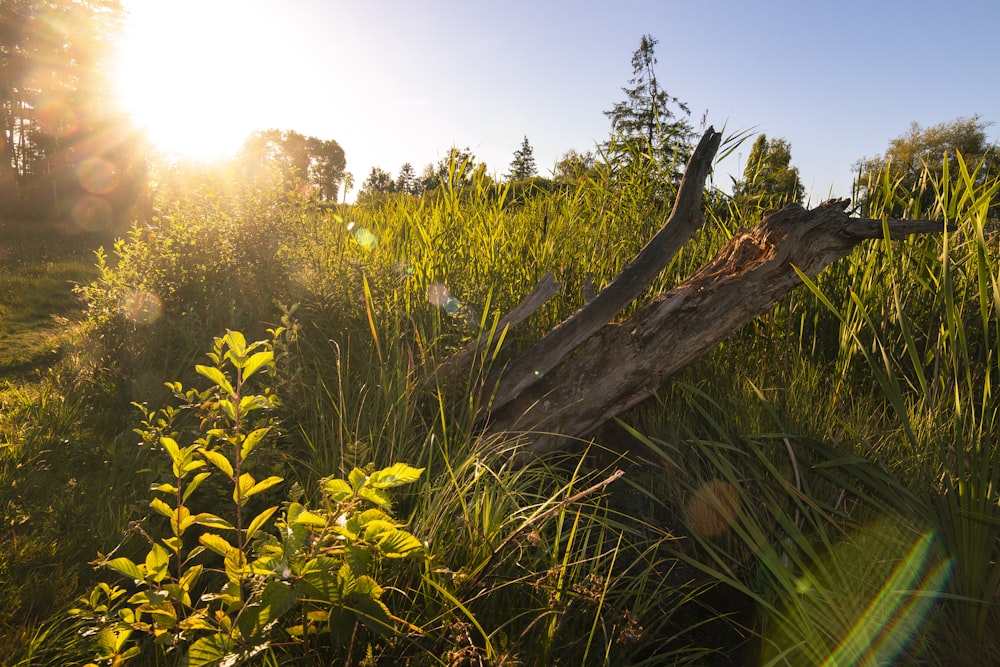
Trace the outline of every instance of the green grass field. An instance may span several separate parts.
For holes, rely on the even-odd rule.
[[[0,420],[0,646],[10,665],[139,664],[677,665],[984,665],[1000,653],[1000,518],[997,378],[1000,343],[1000,250],[988,207],[1000,186],[965,170],[938,181],[935,208],[907,213],[949,222],[957,231],[926,238],[868,243],[802,287],[590,440],[526,466],[511,465],[516,436],[485,440],[476,419],[491,394],[484,378],[584,303],[584,284],[606,285],[656,230],[669,212],[646,178],[603,175],[513,200],[507,187],[481,181],[416,198],[402,194],[334,211],[279,193],[237,188],[158,203],[162,212],[95,257],[81,240],[27,233],[0,256],[4,384]],[[456,376],[437,373],[440,364],[495,323],[551,269],[564,287],[560,295]],[[651,293],[681,281],[762,211],[734,212],[716,192],[704,228],[664,271]],[[888,187],[868,203],[870,216],[906,197]]]

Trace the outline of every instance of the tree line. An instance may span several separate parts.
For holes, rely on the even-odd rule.
[[[147,196],[152,171],[173,169],[152,164],[152,150],[117,107],[107,74],[110,47],[122,24],[123,10],[119,0],[0,0],[0,215],[5,219],[70,219],[90,229],[128,220],[136,203]],[[688,105],[665,89],[657,73],[656,38],[644,34],[632,58],[632,76],[622,90],[625,97],[603,113],[611,123],[607,140],[589,151],[568,150],[556,163],[550,176],[540,176],[529,139],[525,135],[502,180],[530,184],[541,190],[594,177],[649,179],[660,202],[671,202],[695,139]],[[906,133],[891,141],[885,154],[861,158],[856,165],[856,198],[862,203],[884,184],[902,185],[913,201],[929,204],[934,198],[934,184],[926,179],[924,167],[930,165],[932,173],[959,169],[959,156],[981,181],[1000,170],[996,146],[988,142],[986,121],[975,115],[923,129],[915,123]],[[252,133],[235,159],[232,174],[247,182],[267,182],[320,203],[334,202],[353,185],[343,150],[335,140],[314,137],[287,130],[270,129]],[[787,139],[757,135],[740,177],[732,182],[732,201],[735,211],[748,206],[772,208],[803,200],[804,189]],[[443,185],[462,187],[487,177],[486,167],[469,149],[452,146],[438,162],[429,164],[418,174],[412,163],[403,163],[396,177],[375,166],[360,185],[359,202],[395,194],[418,197]],[[889,215],[898,216],[907,203],[902,201]]]

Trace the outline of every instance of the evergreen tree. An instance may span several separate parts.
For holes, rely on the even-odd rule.
[[[650,35],[644,35],[632,58],[633,75],[628,86],[623,88],[626,98],[604,114],[611,119],[611,135],[605,149],[609,161],[617,168],[626,168],[643,158],[653,158],[653,166],[670,169],[677,177],[691,150],[692,130],[687,120],[690,113],[688,106],[665,91],[657,79],[655,49],[658,41]]]
[[[397,192],[413,195],[421,195],[422,189],[413,166],[410,162],[405,162],[402,166],[395,184],[395,188]]]
[[[509,180],[523,180],[537,175],[537,168],[533,154],[533,150],[528,140],[527,136],[524,136],[521,146],[514,154],[510,167],[510,171],[508,175]]]
[[[734,197],[747,203],[751,203],[763,209],[775,209],[792,202],[800,202],[804,195],[804,189],[799,177],[798,169],[790,166],[791,160],[790,143],[781,138],[770,140],[762,133],[754,143],[745,167],[743,180],[735,183],[734,190]]]

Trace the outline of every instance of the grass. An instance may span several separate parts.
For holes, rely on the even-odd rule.
[[[667,213],[647,174],[594,173],[589,180],[514,199],[509,188],[478,177],[465,189],[444,187],[421,198],[394,195],[364,206],[317,210],[286,194],[246,189],[159,203],[162,216],[132,231],[97,268],[46,270],[36,261],[6,266],[2,275],[44,291],[75,275],[89,276],[87,318],[50,372],[6,383],[0,424],[0,493],[6,530],[0,541],[0,633],[15,664],[82,664],[94,654],[92,641],[67,624],[63,612],[96,581],[114,579],[87,566],[99,551],[130,554],[142,549],[129,524],[154,534],[164,526],[149,514],[148,489],[157,474],[130,432],[139,422],[131,401],[162,407],[164,380],[199,386],[193,368],[226,327],[254,333],[284,321],[290,336],[276,351],[280,428],[268,465],[295,485],[286,492],[308,500],[324,477],[400,462],[426,469],[417,487],[398,499],[394,512],[425,543],[428,558],[415,567],[392,563],[378,572],[388,607],[406,621],[388,638],[357,631],[343,643],[279,641],[259,657],[261,664],[343,663],[437,665],[874,664],[973,665],[997,653],[1000,516],[995,480],[1000,461],[995,437],[1000,259],[988,206],[999,186],[963,166],[939,177],[936,210],[908,212],[949,222],[957,231],[935,238],[867,244],[747,326],[652,398],[576,447],[524,468],[511,465],[512,439],[482,440],[476,416],[491,394],[483,378],[584,303],[586,285],[605,285],[655,231]],[[761,211],[734,209],[716,195],[705,228],[664,271],[653,291],[675,285]],[[517,331],[497,332],[494,324],[550,269],[565,289]],[[438,374],[438,364],[485,331],[492,341],[458,376]],[[24,330],[37,329],[59,301],[41,308],[7,297]],[[871,215],[908,198],[888,183],[865,203]],[[148,646],[136,664],[170,664],[173,656]],[[137,293],[155,296],[155,310],[122,310]],[[29,238],[24,257],[44,251]]]
[[[92,251],[101,241],[84,236],[73,236],[48,224],[14,223],[0,223],[0,298],[0,376],[49,364],[56,358],[59,349],[66,341],[71,324],[83,318],[83,305],[73,292],[74,285],[87,283],[96,277]]]

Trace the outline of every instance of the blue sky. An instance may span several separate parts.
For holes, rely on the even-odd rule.
[[[852,165],[862,156],[880,153],[914,121],[926,126],[977,113],[989,122],[1000,121],[1000,89],[992,72],[1000,58],[994,32],[1000,21],[1000,1],[970,0],[950,5],[921,1],[760,2],[727,0],[477,1],[301,0],[126,0],[133,40],[123,42],[122,86],[137,117],[165,147],[191,152],[183,143],[196,139],[208,156],[229,153],[254,129],[281,128],[339,141],[359,185],[374,165],[396,174],[405,161],[420,170],[455,146],[468,147],[499,176],[526,135],[544,175],[567,149],[589,150],[608,136],[609,122],[602,112],[621,99],[631,73],[631,56],[644,33],[657,37],[658,78],[668,93],[689,104],[696,129],[705,115],[709,124],[732,131],[751,129],[788,140],[811,201],[850,194]],[[716,182],[724,187],[750,147],[720,167]]]

